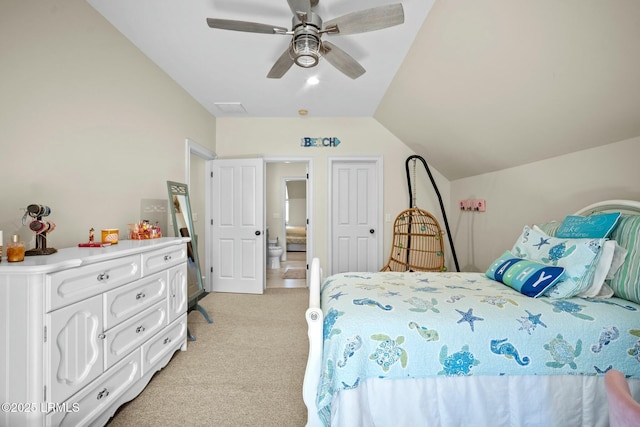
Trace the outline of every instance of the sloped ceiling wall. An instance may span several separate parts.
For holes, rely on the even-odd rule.
[[[430,12],[404,62],[378,108],[374,117],[451,180],[472,176],[640,136],[640,2],[636,0],[585,1],[581,0],[496,0],[477,2],[458,0],[438,0]]]

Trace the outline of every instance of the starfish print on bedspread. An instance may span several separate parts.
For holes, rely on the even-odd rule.
[[[530,336],[532,331],[536,329],[537,325],[540,325],[547,328],[546,324],[545,324],[540,320],[542,315],[542,314],[533,315],[532,313],[527,310],[525,310],[529,316],[522,316],[521,319],[515,319],[523,325],[517,330],[525,330]]]
[[[329,296],[329,299],[337,300],[341,297],[349,294],[346,294],[341,291],[338,292]]]
[[[396,296],[400,296],[400,294],[401,293],[397,292],[388,291],[380,295],[382,296],[386,296],[391,297]]]
[[[474,321],[481,321],[485,319],[473,315],[473,308],[471,308],[466,312],[464,312],[460,310],[456,309],[457,312],[462,315],[462,318],[456,323],[468,322],[470,325],[472,333],[473,332],[475,332],[474,327]]]

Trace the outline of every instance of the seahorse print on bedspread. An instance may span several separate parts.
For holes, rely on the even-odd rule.
[[[528,365],[530,361],[529,357],[525,356],[521,358],[517,349],[511,343],[507,342],[508,339],[496,339],[491,341],[491,345],[490,347],[492,352],[498,355],[503,355],[510,359],[514,359],[519,365],[524,366]]]
[[[349,358],[353,356],[357,350],[359,350],[362,344],[361,336],[357,335],[348,339],[343,352],[343,358],[337,362],[337,367],[345,367],[347,362]]]
[[[334,329],[334,325],[338,317],[344,314],[344,313],[337,310],[333,308],[330,308],[324,320],[323,325],[323,337],[325,340],[329,338],[334,335],[342,333],[340,329]]]

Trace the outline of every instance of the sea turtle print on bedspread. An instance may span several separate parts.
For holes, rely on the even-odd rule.
[[[355,388],[368,378],[422,378],[431,376],[486,375],[600,375],[613,367],[631,377],[640,378],[640,305],[616,297],[608,300],[531,298],[487,277],[482,273],[412,273],[382,272],[378,273],[343,273],[327,278],[321,288],[321,303],[324,314],[324,347],[322,369],[317,402],[321,419],[329,425],[331,398],[341,390]]]

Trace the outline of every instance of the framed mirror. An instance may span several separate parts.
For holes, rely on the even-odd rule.
[[[189,311],[196,307],[199,300],[207,294],[204,289],[197,247],[197,237],[194,231],[188,188],[186,184],[169,181],[167,181],[168,192],[169,196],[169,205],[171,213],[175,236],[180,237],[190,237],[191,241],[187,243],[188,261],[188,272],[187,276],[188,284],[188,297]]]

